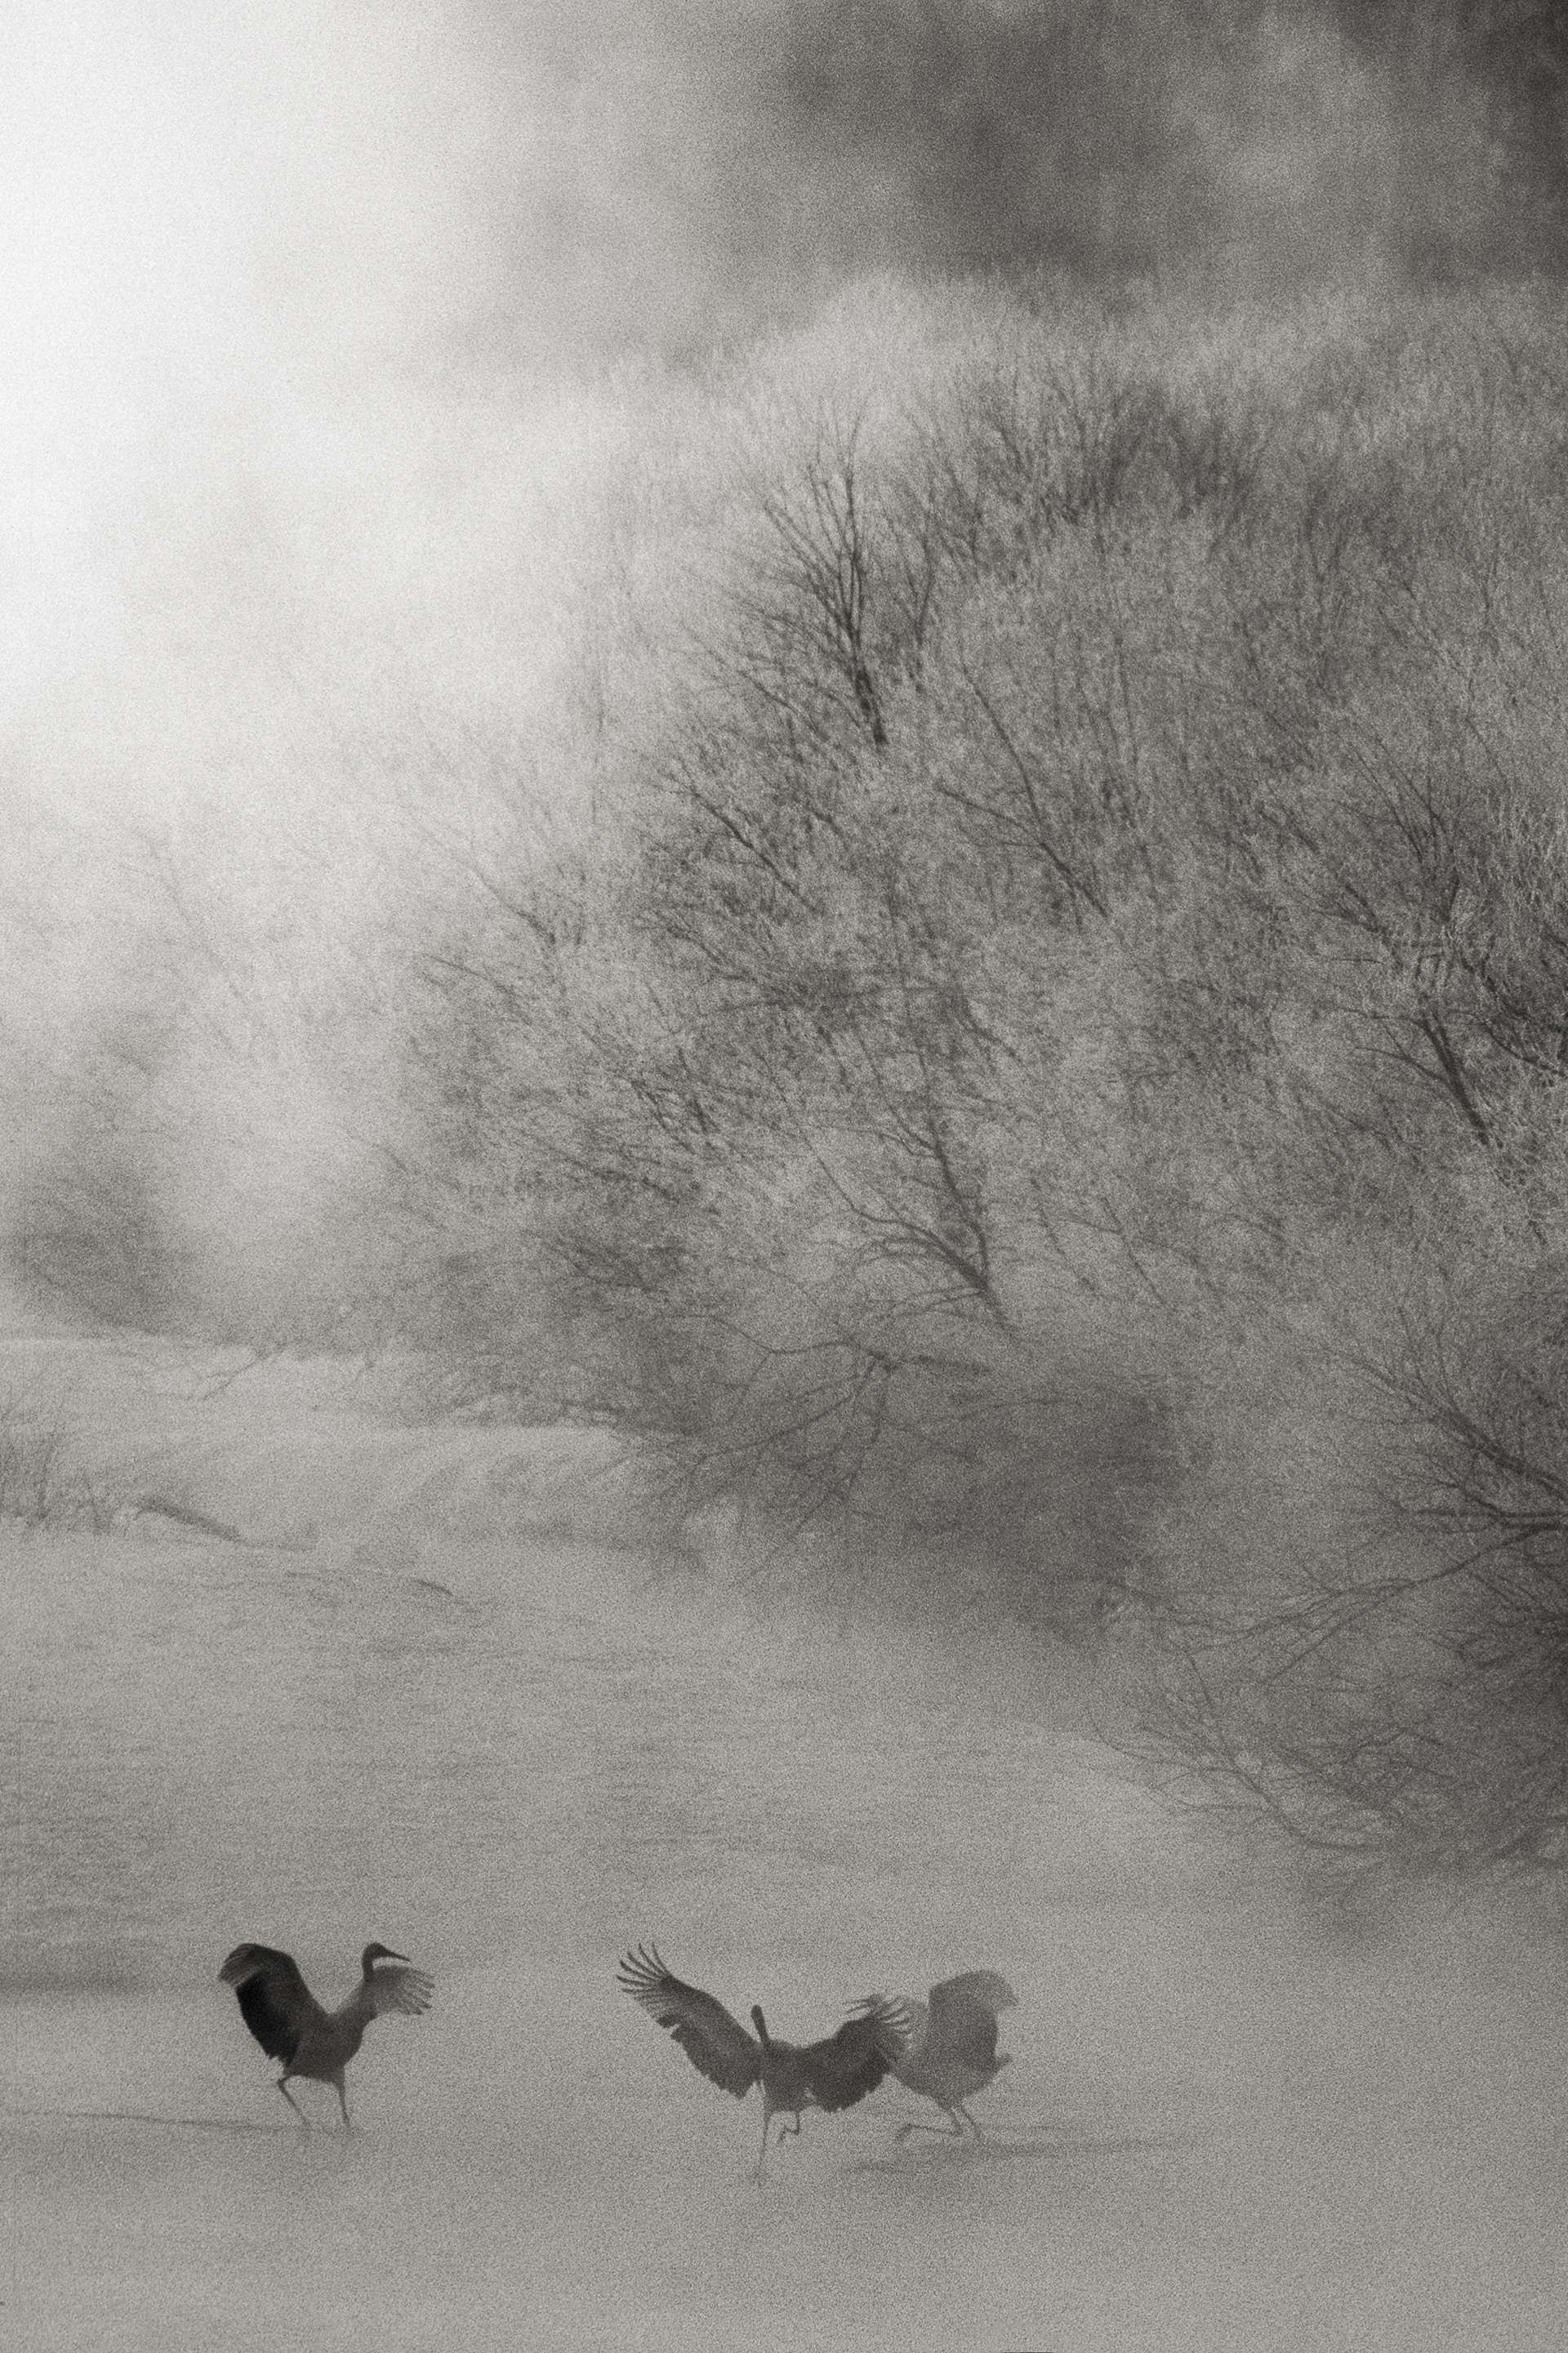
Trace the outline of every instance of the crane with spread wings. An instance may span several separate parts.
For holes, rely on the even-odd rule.
[[[763,2179],[771,2122],[776,2114],[795,2119],[781,2125],[778,2139],[800,2133],[803,2110],[811,2105],[833,2113],[857,2104],[880,2084],[903,2049],[906,2031],[900,2007],[877,1996],[867,1997],[832,2035],[803,2046],[781,2041],[770,2035],[760,2006],[751,2010],[755,2034],[749,2033],[716,1998],[674,1977],[654,1947],[639,1947],[619,1965],[618,1983],[663,2026],[707,2080],[740,2099],[760,2083],[763,2096],[763,2137],[755,2178]]]
[[[277,2086],[307,2129],[310,2122],[288,2089],[289,2079],[301,2078],[330,2084],[337,2090],[345,2129],[351,2129],[343,2074],[373,2019],[389,2012],[421,2014],[428,2009],[434,1988],[432,1978],[390,1948],[374,1941],[363,1948],[360,1982],[338,2008],[329,2012],[310,1991],[293,1957],[285,1952],[255,1943],[242,1943],[230,1953],[218,1974],[221,1981],[234,1988],[245,2022],[266,2053],[282,2063]]]
[[[903,2042],[889,2072],[909,2089],[932,2099],[952,2120],[948,2128],[912,2120],[899,2127],[898,2140],[916,2131],[949,2132],[962,2138],[966,2122],[978,2142],[984,2137],[964,2102],[987,2086],[1011,2060],[1011,2053],[998,2052],[999,2011],[1016,2005],[1016,1997],[1005,1979],[993,1970],[971,1970],[932,1986],[925,2002],[901,1997],[893,2004],[907,2023]]]

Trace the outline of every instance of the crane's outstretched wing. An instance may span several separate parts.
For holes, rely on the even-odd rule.
[[[902,2005],[879,1996],[867,1998],[831,2037],[804,2048],[799,2054],[816,2105],[832,2112],[853,2105],[878,2087],[887,2074],[896,2069],[906,2046],[906,2015]]]
[[[306,1986],[296,1963],[288,1953],[253,1943],[237,1945],[221,1968],[218,1978],[235,1989],[247,2025],[265,2052],[287,2063],[292,2062],[306,2027],[323,2021],[326,2013]]]
[[[883,1994],[863,1997],[854,2007],[854,2015],[879,2017],[896,2026],[900,2039],[900,2051],[892,2067],[894,2073],[917,2056],[925,2042],[928,2025],[928,2005],[907,1996],[890,1997]]]
[[[1005,1979],[992,1970],[964,1972],[931,1989],[929,1999],[928,2048],[946,2058],[988,2069],[995,2063],[999,2010],[1016,2005],[1016,1998]]]
[[[714,1997],[679,1979],[669,1972],[654,1947],[639,1947],[620,1963],[616,1981],[674,2037],[698,2069],[710,2081],[737,2097],[742,2097],[760,2078],[761,2045]]]
[[[995,1969],[965,1969],[965,1973],[930,1989],[930,2025],[925,2035],[925,2054],[932,2064],[996,2069],[996,2011],[1017,2006],[1017,1993]]]
[[[373,2016],[395,2012],[421,2015],[429,2008],[434,1989],[434,1979],[426,1973],[413,1965],[375,1963],[365,1981]]]
[[[938,2008],[947,2002],[976,2004],[996,2014],[1005,2009],[1017,2006],[1017,1998],[1005,1979],[995,1971],[976,1970],[961,1973],[931,1989],[930,1998],[932,2008]]]

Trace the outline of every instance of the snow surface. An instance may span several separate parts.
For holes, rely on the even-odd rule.
[[[0,1531],[9,1661],[3,2325],[26,2348],[362,2347],[558,2353],[925,2348],[1041,2353],[1560,2347],[1568,2307],[1558,1962],[1500,1918],[1433,1915],[1363,1950],[1328,1940],[1288,1900],[1250,1894],[1074,1729],[1040,1670],[1012,1649],[757,1604],[636,1548],[613,1447],[572,1434],[408,1427],[390,1382],[321,1366],[262,1366],[226,1380],[156,1346],[70,1343],[32,1329],[0,1349],[0,1383],[72,1431],[79,1456],[133,1503],[105,1533]],[[814,2116],[752,2183],[760,2109],[721,2095],[614,1984],[618,1954],[642,1938],[742,2014],[760,2000],[775,2032],[808,2038],[870,1989],[916,1991],[959,1967],[1000,1968],[1020,1995],[1003,2024],[1015,2063],[978,2104],[994,2140],[979,2157],[892,2136],[921,2106],[893,2084],[844,2116]],[[345,1990],[367,1937],[409,1952],[438,1982],[429,2015],[377,2022],[348,2076],[358,2131],[341,2135],[330,2091],[300,2089],[322,2129],[299,2131],[216,1969],[242,1937],[285,1945],[323,1996]]]

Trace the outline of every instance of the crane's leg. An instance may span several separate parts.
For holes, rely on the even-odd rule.
[[[957,2116],[965,2120],[973,2131],[977,2144],[983,2142],[985,2137],[978,2122],[973,2116],[964,2102],[959,2101],[954,2104]]]
[[[799,2137],[802,2126],[800,2114],[796,2111],[793,2124],[787,2121],[782,2125],[775,2145],[781,2147],[785,2137]]]
[[[277,2087],[282,2095],[295,2113],[304,2129],[310,2129],[310,2121],[287,2088],[287,2079],[281,2076],[277,2081]]]
[[[951,2124],[939,2126],[918,2120],[911,2120],[900,2126],[896,2134],[896,2141],[901,2143],[910,2134],[924,2131],[943,2137],[963,2137],[963,2126],[954,2110],[944,2106],[944,2113],[952,2118]]]
[[[763,2114],[762,2145],[755,2174],[756,2180],[760,2184],[764,2180],[765,2158],[773,2112],[772,2108],[764,2103]]]
[[[332,2079],[338,2094],[345,2131],[353,2131],[353,2127],[347,2105],[345,2086],[343,2074],[342,2071]]]

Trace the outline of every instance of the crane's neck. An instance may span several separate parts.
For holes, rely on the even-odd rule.
[[[344,2027],[356,2027],[361,2034],[376,2014],[367,1971],[361,1982],[340,2006],[334,2014],[337,2021]]]
[[[760,2006],[753,2006],[751,2013],[752,2021],[760,2042],[764,2052],[770,2048],[770,2040],[763,2015]]]

